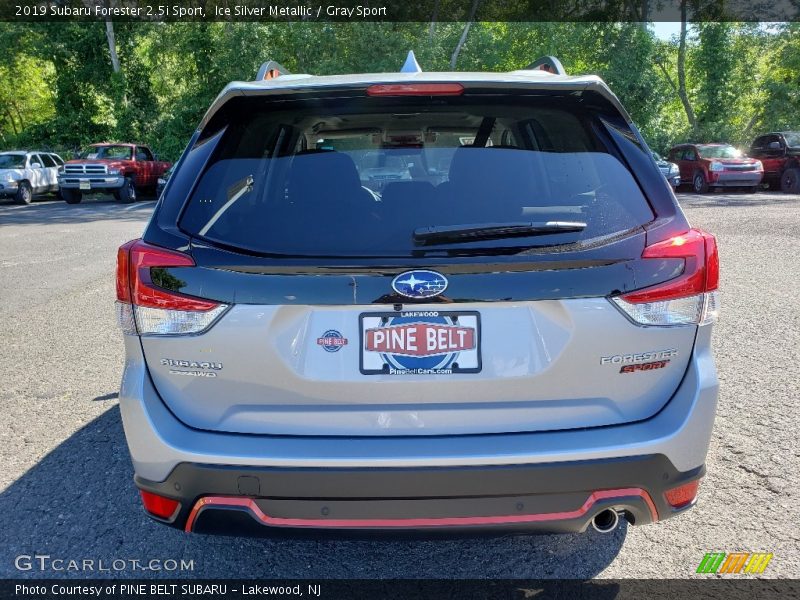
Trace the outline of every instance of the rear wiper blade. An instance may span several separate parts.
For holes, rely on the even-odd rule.
[[[199,236],[205,236],[223,214],[237,201],[243,196],[253,190],[254,186],[254,179],[251,174],[230,186],[227,192],[227,202],[219,208],[199,232]]]
[[[545,235],[560,233],[580,232],[586,228],[587,224],[583,222],[571,221],[549,221],[547,222],[523,222],[469,225],[449,225],[422,227],[415,230],[413,236],[415,241],[422,244],[431,244],[447,242],[465,242]]]

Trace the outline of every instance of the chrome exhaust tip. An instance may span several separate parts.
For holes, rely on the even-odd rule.
[[[609,533],[615,530],[619,523],[619,515],[615,510],[609,509],[605,509],[593,517],[591,523],[593,528],[600,533]]]

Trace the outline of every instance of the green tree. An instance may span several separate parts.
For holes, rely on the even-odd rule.
[[[4,146],[21,145],[73,148],[86,143],[111,138],[149,142],[164,158],[177,158],[214,97],[231,80],[251,80],[262,62],[273,58],[293,72],[323,75],[351,72],[397,72],[411,48],[425,71],[450,70],[453,57],[460,71],[511,71],[523,68],[538,56],[557,55],[570,73],[594,73],[603,77],[622,100],[650,143],[662,152],[674,143],[691,139],[730,141],[743,144],[763,130],[800,128],[800,24],[772,25],[705,22],[692,26],[692,16],[721,6],[701,6],[694,0],[682,0],[685,19],[682,35],[671,41],[657,40],[645,24],[609,22],[609,15],[641,18],[650,11],[650,0],[612,0],[599,9],[600,22],[485,22],[481,16],[496,17],[515,2],[504,5],[478,1],[434,0],[429,23],[220,22],[168,23],[101,22],[95,23],[0,23],[0,77],[11,84],[0,89],[0,141]],[[457,7],[462,11],[461,22],[440,22],[439,17]],[[540,9],[548,15],[572,8],[565,6]]]

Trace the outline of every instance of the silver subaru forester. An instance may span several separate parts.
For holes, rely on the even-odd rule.
[[[614,530],[621,518],[640,526],[683,512],[695,503],[715,416],[718,384],[710,345],[711,327],[718,313],[719,258],[713,235],[691,228],[635,125],[615,95],[597,76],[568,76],[552,56],[510,73],[424,73],[411,56],[400,73],[323,76],[289,74],[275,62],[265,63],[255,82],[233,82],[222,91],[203,118],[168,183],[142,238],[123,245],[118,253],[117,308],[127,351],[119,405],[145,511],[156,520],[190,532],[250,534],[386,531],[473,532]]]

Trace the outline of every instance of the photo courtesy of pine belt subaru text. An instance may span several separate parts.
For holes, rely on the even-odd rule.
[[[621,523],[645,525],[685,512],[695,504],[715,418],[718,384],[711,348],[711,329],[718,313],[719,260],[714,236],[690,226],[650,150],[615,94],[596,76],[567,76],[557,58],[547,57],[509,73],[422,72],[411,52],[401,72],[330,76],[292,75],[275,62],[264,63],[254,82],[232,82],[215,99],[170,175],[142,238],[123,244],[117,256],[117,312],[127,351],[119,405],[144,509],[154,520],[190,532],[253,535],[448,534],[611,531]]]

